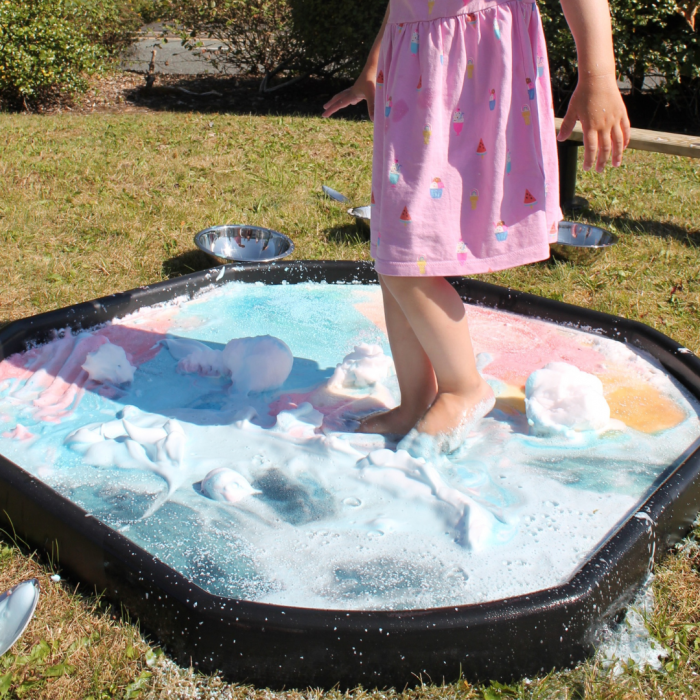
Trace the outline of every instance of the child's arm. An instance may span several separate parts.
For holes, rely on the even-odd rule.
[[[370,51],[368,59],[362,72],[353,86],[336,95],[324,105],[324,112],[322,116],[328,117],[339,110],[348,106],[356,104],[365,99],[367,100],[370,119],[374,119],[374,109],[377,68],[381,43],[389,15],[388,5],[380,30]]]
[[[558,136],[559,140],[566,140],[571,133],[577,120],[581,121],[584,137],[584,170],[589,170],[596,160],[596,170],[601,173],[612,152],[612,166],[621,165],[622,154],[630,140],[630,122],[617,85],[610,16],[607,0],[560,0],[568,23],[576,42],[578,61],[578,84],[572,96]]]

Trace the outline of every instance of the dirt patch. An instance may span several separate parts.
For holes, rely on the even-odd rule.
[[[82,114],[100,113],[189,112],[268,115],[273,114],[319,116],[324,103],[336,93],[348,86],[348,82],[311,79],[307,79],[276,92],[259,94],[259,79],[219,75],[190,75],[157,74],[154,85],[148,89],[144,75],[127,71],[92,77],[87,92],[72,99],[58,98],[52,103],[37,109],[39,113],[52,114],[68,112]],[[368,119],[365,105],[358,105],[344,110],[342,118],[354,120]]]

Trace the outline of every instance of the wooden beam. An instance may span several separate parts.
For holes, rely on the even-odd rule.
[[[693,136],[632,128],[630,142],[628,148],[669,154],[694,158],[700,158],[700,136]],[[573,132],[568,140],[583,142],[583,135],[581,124],[577,122]],[[562,122],[562,118],[555,118],[556,132],[558,133]]]

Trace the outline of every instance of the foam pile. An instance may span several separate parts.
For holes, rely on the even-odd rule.
[[[166,483],[167,489],[146,512],[143,517],[153,514],[174,492],[183,482],[185,475],[182,469],[186,438],[182,425],[174,419],[164,420],[162,416],[144,414],[135,407],[127,406],[122,412],[122,418],[102,423],[90,424],[70,433],[65,439],[65,444],[75,451],[82,453],[84,462],[95,467],[143,470],[159,475]]]
[[[526,397],[525,401],[528,423],[533,434],[542,436],[557,435],[572,437],[575,432],[590,431],[603,431],[611,427],[609,406],[604,396],[602,383],[598,377],[580,370],[575,366],[562,362],[552,362],[531,374],[528,378],[525,391]]]
[[[261,491],[254,489],[246,479],[239,473],[232,469],[224,467],[220,467],[208,473],[201,483],[201,491],[204,495],[213,500],[235,504],[249,496],[262,493]]]
[[[353,352],[345,356],[342,363],[337,366],[335,371],[329,382],[329,387],[333,389],[346,388],[356,388],[360,389],[376,385],[386,379],[393,367],[393,360],[384,354],[382,349],[379,345],[362,344],[355,347]]]
[[[196,341],[171,339],[164,341],[174,358],[179,360],[177,369],[184,373],[197,373],[207,376],[218,376],[225,375],[230,377],[236,391],[245,395],[251,392],[263,392],[278,388],[286,381],[292,369],[293,356],[288,346],[278,338],[268,335],[264,336],[234,339],[228,342],[222,351],[213,350],[204,344]]]
[[[82,367],[87,372],[90,379],[96,382],[117,384],[132,383],[136,369],[129,361],[125,351],[121,346],[112,344],[108,340],[94,352],[88,353]]]

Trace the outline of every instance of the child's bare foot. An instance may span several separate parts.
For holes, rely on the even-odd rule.
[[[405,435],[414,427],[429,405],[429,403],[424,406],[422,406],[417,409],[407,410],[404,406],[399,406],[386,412],[376,413],[368,416],[360,422],[360,425],[356,432],[377,434],[384,435],[394,435],[401,436]]]
[[[464,425],[482,417],[492,409],[495,403],[495,396],[487,382],[482,379],[477,389],[466,394],[441,392],[416,426],[417,432],[435,436],[448,434]]]

